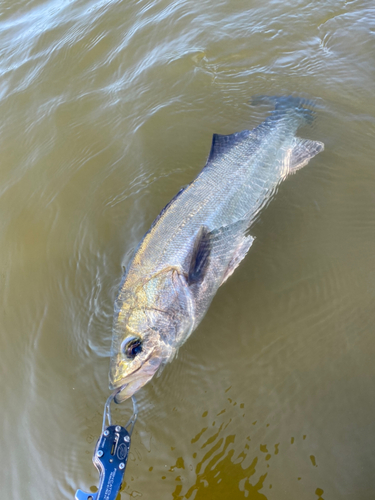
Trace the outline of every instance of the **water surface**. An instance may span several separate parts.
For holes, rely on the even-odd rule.
[[[161,208],[202,169],[208,154],[213,133],[226,134],[258,125],[267,115],[267,107],[251,107],[251,96],[258,94],[296,94],[317,100],[316,123],[300,131],[301,136],[325,142],[325,151],[282,185],[251,231],[256,238],[247,258],[218,293],[204,321],[180,351],[178,358],[139,393],[140,415],[135,430],[122,498],[287,500],[328,499],[364,500],[375,498],[375,440],[375,307],[375,99],[375,9],[370,1],[235,2],[54,0],[5,1],[0,6],[0,236],[2,406],[0,476],[2,497],[13,500],[72,499],[77,488],[94,491],[99,477],[90,459],[101,428],[102,408],[108,394],[108,372],[113,303],[124,263]],[[125,403],[113,411],[116,422],[124,424],[131,409]]]

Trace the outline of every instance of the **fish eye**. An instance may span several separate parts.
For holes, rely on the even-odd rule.
[[[142,350],[142,341],[139,337],[131,336],[132,337],[128,337],[122,342],[121,346],[121,350],[123,354],[125,354],[128,359],[134,359]]]

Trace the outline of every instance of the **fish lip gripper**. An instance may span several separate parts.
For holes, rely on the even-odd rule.
[[[109,425],[102,433],[96,445],[93,457],[93,462],[100,475],[98,492],[92,493],[86,493],[78,489],[75,495],[75,500],[115,500],[121,487],[128,458],[131,439],[129,433],[126,428],[118,425]]]

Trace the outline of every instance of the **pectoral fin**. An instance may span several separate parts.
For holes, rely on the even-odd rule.
[[[195,240],[193,249],[188,273],[188,284],[191,285],[203,281],[209,262],[209,258],[212,246],[212,239],[211,234],[205,226],[202,226],[199,231],[197,235]]]
[[[225,273],[221,284],[223,284],[233,273],[240,263],[244,258],[249,250],[255,238],[250,235],[248,237],[243,237],[234,254],[229,264]]]
[[[188,284],[191,285],[202,282],[209,268],[213,265],[215,270],[214,273],[218,280],[222,279],[220,284],[225,282],[238,266],[247,253],[254,240],[252,236],[245,236],[248,224],[247,220],[240,220],[233,224],[221,227],[213,231],[209,232],[205,226],[200,229],[196,237],[190,259],[190,263],[188,275]]]
[[[292,146],[287,150],[284,162],[284,169],[283,169],[285,177],[290,174],[294,173],[298,170],[303,167],[315,156],[319,153],[324,150],[324,145],[322,142],[299,138],[295,136]]]

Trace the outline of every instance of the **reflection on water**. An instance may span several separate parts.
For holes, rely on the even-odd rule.
[[[294,455],[299,455],[299,460],[294,469],[293,480],[297,489],[312,497],[313,492],[322,500],[324,490],[316,485],[319,479],[315,478],[315,485],[306,486],[315,475],[311,467],[318,467],[317,460],[311,453],[311,445],[309,438],[306,434],[291,437],[275,443],[271,440],[274,431],[269,423],[261,425],[255,420],[250,425],[245,404],[227,399],[227,405],[211,419],[212,412],[206,410],[196,422],[196,426],[203,425],[197,434],[190,439],[189,451],[183,456],[178,456],[178,447],[170,446],[170,453],[176,457],[172,465],[150,466],[147,480],[155,484],[159,481],[164,481],[171,486],[167,489],[173,490],[172,497],[177,500],[188,499],[223,499],[229,496],[236,498],[263,499],[272,498],[270,490],[273,488],[272,471],[282,468],[283,462],[287,461]],[[134,484],[135,478],[129,476],[121,491],[131,497],[142,496]],[[133,461],[143,461],[142,456],[138,450],[129,457]],[[187,437],[185,433],[183,446],[186,447]]]
[[[299,132],[301,136],[325,142],[325,151],[281,186],[275,198],[250,230],[256,239],[245,261],[217,294],[204,321],[170,365],[138,394],[140,410],[121,498],[266,498],[270,500],[336,499],[365,500],[374,497],[375,401],[374,330],[375,316],[375,201],[374,148],[375,120],[374,8],[370,1],[292,2],[253,0],[249,2],[170,1],[34,0],[23,2],[6,0],[0,4],[0,151],[0,276],[2,404],[0,478],[2,497],[17,500],[49,498],[73,499],[77,486],[94,492],[99,478],[90,458],[101,427],[102,407],[108,395],[108,371],[113,305],[124,263],[162,207],[199,172],[207,157],[213,133],[226,134],[258,125],[267,115],[267,107],[252,108],[250,101],[255,94],[296,94],[317,100],[317,122]],[[115,422],[126,422],[128,407],[124,405],[113,410]]]

